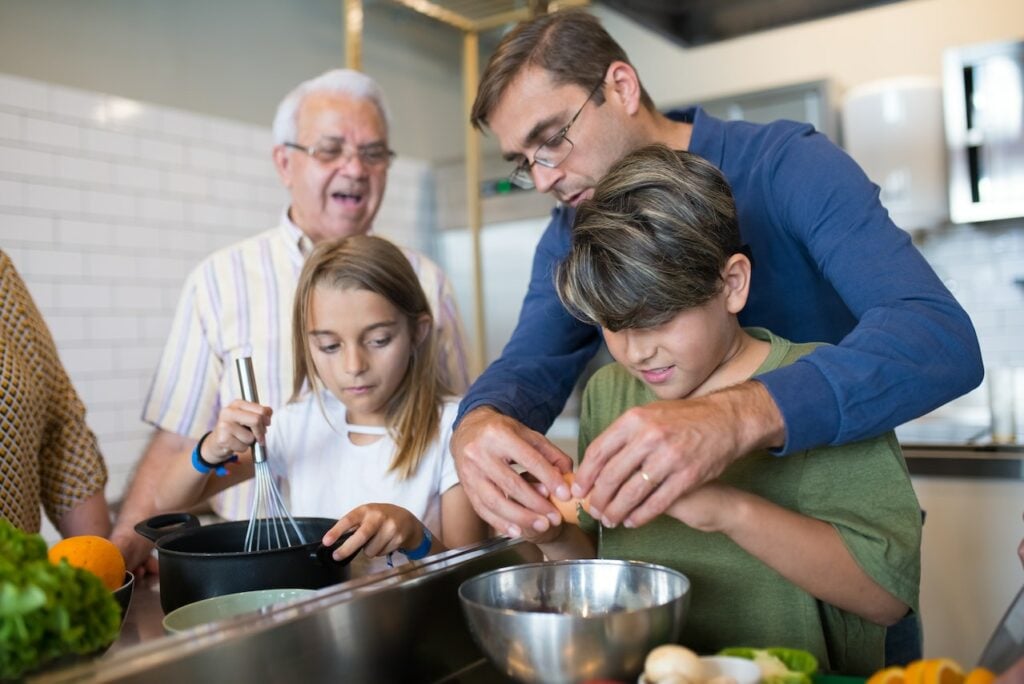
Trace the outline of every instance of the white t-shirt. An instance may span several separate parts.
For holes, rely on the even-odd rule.
[[[444,402],[438,437],[422,456],[417,470],[407,480],[400,479],[397,473],[388,471],[397,445],[383,427],[359,427],[356,432],[366,434],[383,434],[381,438],[369,445],[356,445],[349,440],[345,406],[327,390],[321,394],[330,424],[325,418],[315,396],[311,393],[298,402],[286,405],[275,412],[267,436],[268,461],[272,471],[281,481],[281,489],[292,515],[338,519],[358,506],[369,503],[388,503],[402,507],[411,512],[437,536],[441,530],[441,495],[459,481],[449,447],[453,424],[457,414],[458,400]]]

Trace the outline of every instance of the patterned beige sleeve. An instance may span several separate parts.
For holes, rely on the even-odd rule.
[[[13,509],[14,523],[31,531],[38,530],[40,501],[54,525],[71,509],[103,488],[107,480],[107,471],[95,437],[85,423],[85,409],[60,362],[52,337],[28,290],[6,255],[0,252],[0,316],[3,320],[3,335],[0,341],[1,396],[0,421],[4,438],[0,452],[0,488],[7,493],[0,498],[0,510]],[[15,501],[6,500],[13,492]]]
[[[41,501],[48,516],[55,527],[68,511],[97,492],[103,491],[107,481],[108,473],[95,436],[85,421],[85,408],[58,361],[54,369],[54,377],[60,376],[54,389],[49,428],[44,438],[40,455],[41,479]]]

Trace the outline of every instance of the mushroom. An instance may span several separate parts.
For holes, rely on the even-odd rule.
[[[704,680],[702,664],[696,653],[684,647],[672,644],[658,646],[650,652],[645,661],[644,675],[646,680],[654,684],[698,684]]]

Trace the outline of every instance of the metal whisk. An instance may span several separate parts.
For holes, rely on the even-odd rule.
[[[289,512],[276,485],[267,460],[266,448],[258,442],[253,445],[255,476],[255,483],[252,506],[246,533],[244,550],[248,552],[281,548],[292,546],[306,543],[301,531]],[[251,357],[241,357],[236,359],[236,368],[238,375],[243,399],[253,403],[259,403],[255,382]]]

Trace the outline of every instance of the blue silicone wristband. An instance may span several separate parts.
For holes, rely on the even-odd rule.
[[[211,433],[207,432],[199,441],[193,451],[191,459],[194,469],[203,474],[207,474],[213,471],[219,478],[229,474],[225,464],[238,461],[238,456],[234,453],[229,458],[222,462],[217,464],[212,464],[206,461],[202,457],[200,451],[202,445],[205,440]]]
[[[425,526],[423,526],[423,540],[415,549],[407,550],[399,547],[398,551],[407,557],[410,561],[420,560],[428,555],[433,541],[431,531]]]

